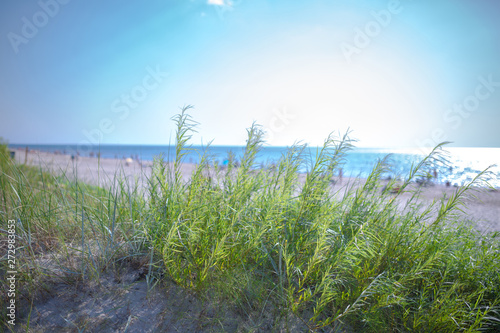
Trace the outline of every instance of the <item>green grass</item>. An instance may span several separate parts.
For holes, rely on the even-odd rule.
[[[109,189],[85,185],[68,176],[54,176],[35,168],[15,164],[7,157],[6,145],[2,145],[0,169],[0,203],[3,235],[8,219],[17,219],[18,248],[18,270],[21,275],[19,297],[29,304],[35,291],[46,285],[45,270],[35,259],[53,253],[61,277],[72,283],[95,278],[126,260],[146,260],[149,264],[148,280],[168,279],[185,288],[235,306],[243,316],[256,317],[271,308],[275,316],[286,316],[291,313],[300,318],[310,330],[377,332],[469,332],[498,330],[500,290],[500,242],[497,234],[480,235],[455,214],[478,186],[486,186],[487,170],[480,174],[468,185],[458,188],[453,196],[427,206],[418,203],[418,187],[414,186],[415,179],[426,176],[432,165],[443,159],[442,145],[438,146],[399,183],[397,194],[387,191],[397,183],[395,179],[384,190],[380,177],[390,166],[388,159],[381,160],[361,186],[350,185],[344,194],[332,192],[331,179],[341,166],[352,143],[348,136],[327,138],[315,157],[307,156],[303,145],[293,145],[275,166],[255,168],[255,159],[263,143],[263,130],[255,123],[249,130],[244,156],[238,166],[232,156],[226,169],[216,166],[210,156],[203,156],[188,182],[183,181],[180,168],[189,146],[190,135],[196,126],[184,109],[175,119],[177,126],[175,162],[167,165],[160,156],[156,161],[144,193],[136,183],[133,187],[117,175]],[[398,200],[406,191],[413,194],[403,209],[398,206]],[[299,169],[306,164],[309,168],[304,181],[299,181]]]

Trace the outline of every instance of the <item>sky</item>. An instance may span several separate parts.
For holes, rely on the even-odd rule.
[[[245,145],[246,129],[256,121],[266,132],[266,145],[287,146],[299,142],[320,146],[330,133],[342,134],[348,131],[359,147],[429,147],[443,141],[451,141],[456,147],[500,147],[500,2],[496,0],[392,0],[388,1],[368,0],[295,1],[291,0],[182,0],[162,1],[2,0],[0,9],[0,135],[10,143],[65,144],[173,144],[175,126],[171,119],[185,106],[192,105],[188,112],[198,124],[192,144]]]

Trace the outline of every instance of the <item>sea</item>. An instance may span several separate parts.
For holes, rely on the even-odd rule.
[[[447,164],[434,164],[428,171],[435,177],[434,182],[459,186],[463,185],[469,182],[480,172],[491,166],[489,182],[494,187],[500,188],[500,148],[464,148],[450,147],[446,149]],[[356,148],[352,148],[346,155],[342,167],[342,176],[367,178],[378,161],[389,155],[390,171],[386,172],[382,177],[403,177],[408,174],[412,165],[423,159],[426,152],[414,149],[357,148]],[[175,154],[175,147],[167,145],[102,145],[94,147],[92,151],[79,152],[84,156],[99,156],[103,158],[130,158],[144,160],[152,160],[156,157],[162,155],[165,161],[173,161]],[[244,146],[212,146],[208,147],[192,146],[185,157],[185,162],[198,163],[203,153],[208,153],[214,161],[222,165],[228,162],[228,155],[231,151],[238,161],[243,156]],[[69,154],[78,150],[78,145],[9,144],[10,149],[23,149],[27,147],[31,150]],[[256,158],[256,168],[272,163],[276,163],[282,155],[288,151],[287,147],[266,146],[261,149]],[[300,170],[306,172],[314,160],[319,148],[315,147],[307,147],[304,151],[304,162]]]

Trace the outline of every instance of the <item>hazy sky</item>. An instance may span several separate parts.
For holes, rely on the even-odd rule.
[[[500,147],[500,0],[329,1],[197,0],[162,1],[2,0],[0,7],[0,135],[12,143],[42,143],[167,144],[172,141],[174,125],[170,119],[184,105],[194,105],[190,113],[200,123],[194,144],[213,140],[215,145],[241,145],[245,143],[247,128],[255,121],[268,130],[268,144],[289,145],[298,140],[319,146],[330,132],[350,129],[361,147],[394,147],[427,146],[443,140],[453,141],[455,146]]]

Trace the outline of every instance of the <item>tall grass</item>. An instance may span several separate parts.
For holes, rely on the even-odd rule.
[[[394,179],[384,188],[380,177],[391,167],[388,158],[379,162],[367,179],[359,184],[347,184],[344,192],[333,192],[331,184],[353,143],[348,136],[329,136],[314,156],[306,156],[305,145],[291,146],[276,164],[257,168],[255,160],[263,144],[263,129],[254,123],[248,130],[247,144],[239,164],[231,155],[227,167],[218,166],[209,155],[203,155],[188,181],[182,178],[182,163],[189,146],[189,139],[196,126],[185,109],[173,119],[177,125],[175,160],[167,164],[162,157],[156,159],[145,192],[116,176],[111,187],[106,189],[89,186],[69,177],[49,175],[40,170],[17,165],[2,155],[0,191],[3,223],[14,217],[17,221],[21,253],[19,272],[24,272],[25,298],[36,287],[43,267],[35,261],[43,254],[77,253],[79,262],[71,267],[61,260],[61,275],[68,279],[92,278],[126,258],[145,257],[151,264],[158,258],[165,277],[186,288],[218,297],[237,306],[245,316],[257,318],[266,310],[277,316],[293,313],[311,330],[348,330],[368,332],[468,332],[498,329],[498,308],[500,292],[500,244],[497,234],[480,235],[454,214],[464,205],[464,198],[486,181],[488,169],[478,175],[471,183],[457,189],[453,196],[423,207],[418,198],[419,188],[414,182],[443,158],[442,145],[438,146],[406,175],[395,193],[388,190],[397,184]],[[402,206],[402,195],[410,191],[410,198]],[[304,175],[299,175],[304,166],[309,171]]]

